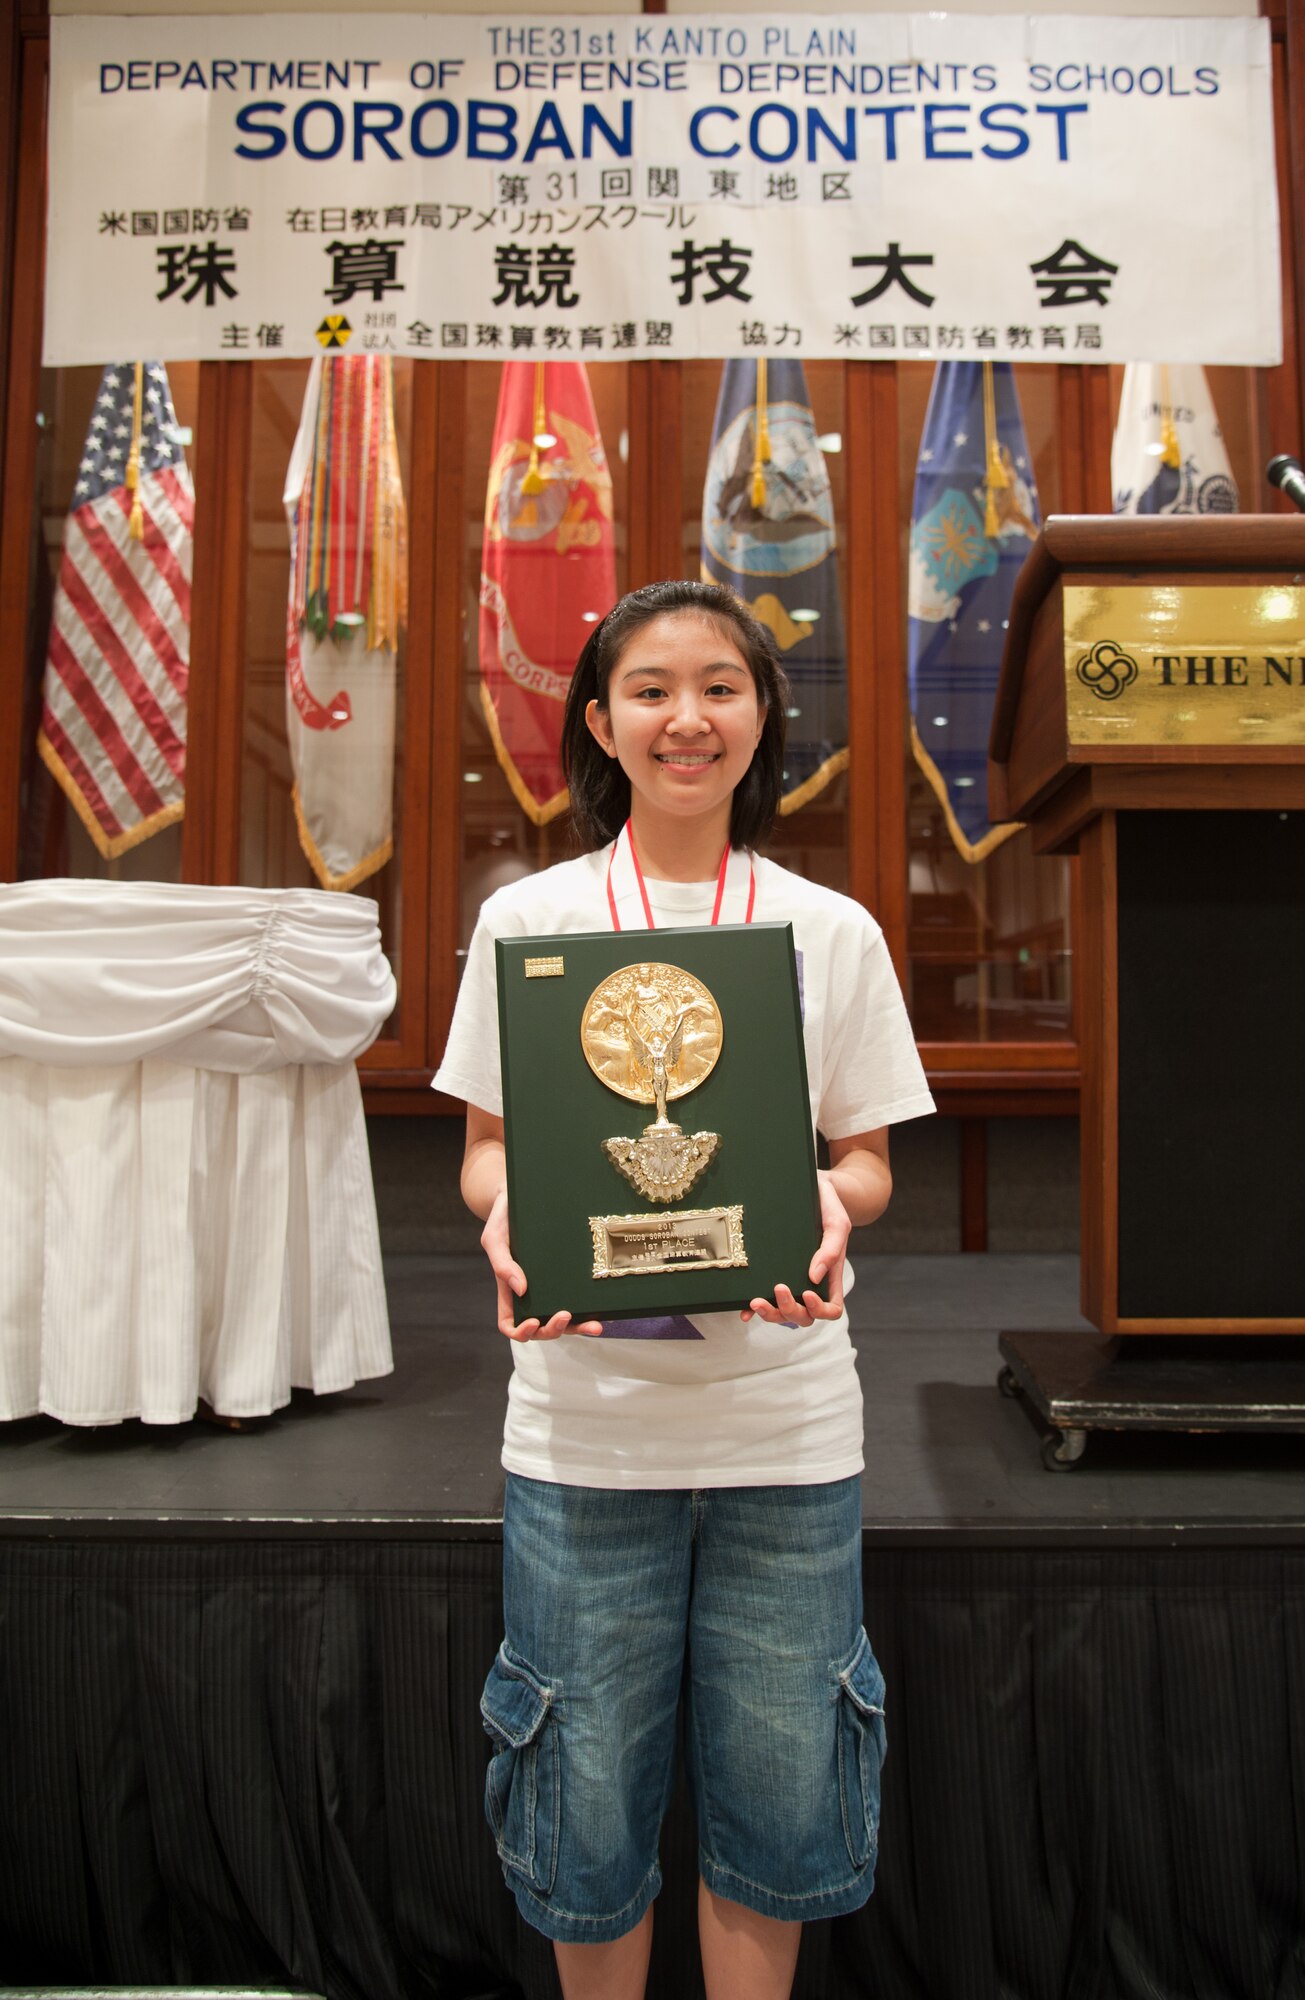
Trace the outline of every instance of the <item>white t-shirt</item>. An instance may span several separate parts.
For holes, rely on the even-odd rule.
[[[515,1344],[502,1464],[516,1474],[565,1484],[656,1489],[830,1482],[862,1469],[862,1405],[846,1316],[797,1329],[723,1312],[693,1316],[685,1336],[620,1337],[627,1322],[613,1321],[612,1335]],[[860,905],[757,856],[754,921],[792,922],[803,1004],[805,1050],[813,1125],[831,1140],[929,1113],[933,1107],[888,950],[878,925]],[[468,956],[447,1047],[433,1087],[501,1116],[494,939],[603,930],[612,922],[605,892],[609,848],[542,871],[495,893],[483,905]],[[709,923],[717,885],[646,882],[658,929]]]

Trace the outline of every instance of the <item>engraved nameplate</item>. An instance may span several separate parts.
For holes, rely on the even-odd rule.
[[[743,1206],[737,1205],[660,1215],[648,1214],[589,1217],[593,1243],[593,1275],[595,1279],[641,1274],[678,1272],[686,1269],[743,1267],[748,1263],[743,1234]]]
[[[523,962],[526,979],[559,977],[564,975],[564,958],[560,956],[542,956],[540,957],[526,957]]]

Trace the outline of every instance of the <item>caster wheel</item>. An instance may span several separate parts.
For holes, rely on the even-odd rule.
[[[1041,1457],[1045,1468],[1054,1472],[1069,1472],[1078,1464],[1084,1453],[1086,1441],[1085,1433],[1081,1431],[1052,1432],[1043,1437],[1041,1444]]]
[[[1000,1368],[997,1378],[997,1386],[1001,1395],[1008,1398],[1016,1398],[1019,1394],[1019,1387],[1012,1369],[1008,1365],[1004,1365]]]

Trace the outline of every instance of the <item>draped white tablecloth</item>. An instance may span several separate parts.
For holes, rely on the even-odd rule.
[[[0,888],[0,1420],[44,1412],[72,1424],[187,1421],[200,1397],[225,1415],[263,1415],[287,1402],[292,1385],[327,1393],[392,1367],[373,1189],[355,1057],[372,1042],[395,1004],[395,981],[380,946],[376,904],[363,897],[312,892],[49,880]]]

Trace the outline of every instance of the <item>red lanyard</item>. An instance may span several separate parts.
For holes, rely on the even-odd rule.
[[[656,926],[642,870],[633,839],[631,823],[628,819],[622,831],[627,841],[648,929],[653,930]],[[718,924],[722,908],[732,847],[727,840],[721,859],[711,920],[712,927]],[[609,857],[606,884],[606,892],[613,929],[619,932],[622,928],[612,882],[612,874],[620,839],[619,834]],[[751,923],[755,904],[755,868],[749,852],[749,888],[744,923]]]

